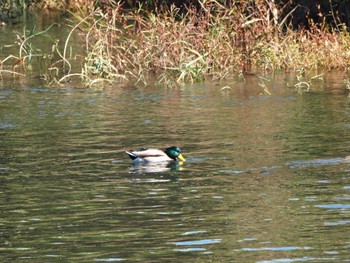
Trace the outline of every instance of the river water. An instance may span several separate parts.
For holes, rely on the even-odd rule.
[[[323,80],[314,80],[308,92],[299,92],[290,87],[295,79],[294,75],[280,74],[266,76],[268,92],[264,91],[258,76],[249,76],[244,80],[165,87],[160,85],[145,86],[121,85],[98,89],[86,89],[77,85],[50,87],[36,79],[0,80],[0,253],[2,262],[267,262],[350,262],[350,163],[343,158],[350,154],[350,99],[343,81],[347,76],[339,72],[324,73]],[[178,145],[187,159],[185,163],[154,166],[133,166],[123,150],[147,147],[165,148],[172,145]]]
[[[118,86],[102,89],[85,89],[77,87],[49,87],[34,81],[24,83],[2,82],[0,93],[0,200],[1,213],[0,226],[1,257],[3,262],[113,262],[117,261],[148,262],[348,262],[350,258],[350,165],[342,158],[349,154],[350,118],[350,99],[343,86],[343,76],[334,74],[325,75],[324,80],[314,83],[311,91],[300,94],[286,86],[292,77],[280,74],[269,78],[269,95],[263,92],[255,75],[238,82],[196,84],[168,88],[160,86]],[[123,150],[144,147],[164,148],[171,145],[179,146],[187,160],[184,164],[172,164],[167,166],[133,167]]]

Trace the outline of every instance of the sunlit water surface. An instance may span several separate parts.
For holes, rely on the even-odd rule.
[[[75,87],[50,88],[38,83],[17,84],[2,82],[0,92],[0,252],[2,262],[272,262],[350,262],[350,166],[343,158],[350,153],[350,99],[344,89],[341,77],[329,75],[321,82],[315,84],[310,92],[300,94],[287,87],[290,75],[269,76],[269,96],[258,84],[259,80],[253,76],[244,81],[213,84],[182,85],[175,88],[156,87],[117,86],[100,90]],[[145,147],[162,147],[178,145],[187,159],[184,164],[133,167],[123,150]],[[230,88],[221,89],[228,84]]]

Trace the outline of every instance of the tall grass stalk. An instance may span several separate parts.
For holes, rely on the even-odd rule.
[[[222,5],[220,0],[199,1],[201,8],[190,7],[184,12],[174,7],[165,12],[154,13],[141,10],[125,10],[120,2],[112,4],[110,8],[102,10],[92,8],[76,8],[73,14],[76,22],[66,40],[62,53],[56,44],[53,50],[59,59],[51,62],[46,78],[54,83],[63,83],[72,77],[80,77],[88,86],[116,81],[134,81],[146,84],[150,75],[157,76],[159,82],[195,82],[210,79],[214,80],[233,77],[237,75],[242,76],[252,71],[273,71],[277,70],[294,71],[307,70],[314,71],[335,69],[348,70],[350,66],[350,35],[344,26],[339,24],[331,31],[325,23],[317,24],[310,23],[310,28],[293,30],[289,22],[296,8],[283,15],[283,7],[277,6],[274,0],[232,1],[230,5]],[[82,33],[85,40],[85,55],[80,72],[73,72],[67,56],[71,35],[78,30]],[[19,60],[30,57],[29,40],[37,34],[33,33],[30,37],[24,37],[20,46]],[[261,85],[268,94],[266,86],[262,80]]]
[[[167,13],[155,14],[137,11],[125,11],[119,6],[106,14],[96,10],[89,22],[89,26],[84,28],[86,36],[86,58],[84,72],[91,80],[95,77],[102,78],[124,80],[135,79],[146,83],[148,74],[154,74],[162,81],[174,79],[178,82],[190,82],[201,81],[208,78],[215,79],[226,78],[238,72],[248,72],[252,70],[263,70],[267,71],[280,70],[296,71],[300,68],[306,68],[311,70],[328,69],[349,69],[350,61],[350,36],[345,29],[331,31],[318,25],[313,25],[310,30],[301,29],[292,31],[287,23],[288,17],[292,16],[295,9],[291,10],[286,16],[280,17],[281,12],[273,1],[241,1],[240,5],[224,6],[217,1],[201,1],[202,8],[200,12],[191,7],[186,13],[181,13],[174,6]]]

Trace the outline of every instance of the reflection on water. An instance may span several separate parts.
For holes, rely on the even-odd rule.
[[[343,158],[349,154],[350,105],[348,96],[339,90],[340,84],[331,75],[324,81],[331,87],[316,87],[312,92],[300,95],[286,88],[287,76],[281,75],[272,80],[270,90],[272,96],[265,96],[252,77],[245,82],[226,83],[222,85],[198,84],[169,89],[162,87],[118,87],[102,90],[88,90],[76,88],[46,88],[37,83],[24,87],[14,87],[3,83],[0,89],[0,204],[1,211],[0,228],[1,256],[5,262],[95,262],[198,262],[346,262],[349,258],[350,166]],[[133,166],[123,150],[135,147],[163,147],[174,144],[180,146],[187,160],[184,164],[174,163],[152,166]],[[232,89],[222,94],[221,87],[230,85]]]
[[[184,169],[183,167],[183,163],[181,162],[158,162],[154,163],[132,163],[132,166],[130,170],[133,173],[142,173],[140,174],[149,173],[156,173],[163,172],[176,171],[180,171]]]

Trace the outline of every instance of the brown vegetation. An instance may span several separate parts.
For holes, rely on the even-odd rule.
[[[308,29],[293,30],[287,22],[293,14],[294,9],[284,16],[280,17],[281,12],[273,1],[243,1],[224,6],[215,1],[207,1],[201,8],[201,12],[194,8],[188,9],[186,13],[181,13],[174,7],[167,12],[163,12],[158,14],[124,10],[121,5],[104,13],[96,11],[85,28],[87,42],[87,67],[84,74],[107,78],[115,77],[125,79],[135,77],[139,80],[145,81],[147,74],[152,73],[156,74],[160,80],[167,80],[175,77],[178,82],[189,81],[199,81],[206,78],[221,79],[236,73],[246,73],[253,69],[269,71],[276,70],[296,71],[302,69],[316,70],[323,69],[338,69],[345,70],[349,68],[350,50],[350,37],[344,25],[338,25],[331,30],[326,24],[310,24]]]
[[[58,51],[61,64],[69,70],[63,70],[61,76],[46,74],[46,78],[52,81],[61,83],[74,76],[80,76],[89,84],[102,81],[129,80],[145,82],[150,74],[157,76],[160,83],[175,80],[179,82],[191,82],[209,79],[220,79],[251,72],[252,70],[263,71],[283,70],[287,71],[326,70],[335,69],[346,70],[350,69],[350,36],[344,24],[336,24],[330,28],[324,16],[321,23],[308,22],[308,28],[293,29],[292,20],[296,8],[285,11],[284,7],[277,6],[274,1],[253,0],[249,1],[233,1],[224,5],[214,0],[200,1],[200,8],[193,6],[184,11],[174,6],[161,12],[148,12],[143,9],[125,9],[122,4],[105,5],[102,9],[86,4],[75,6],[74,16],[77,24],[72,28],[72,33],[79,29],[85,40],[85,57],[81,71],[75,73],[70,71],[70,62],[66,55],[69,36],[62,52]]]

